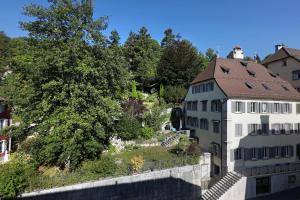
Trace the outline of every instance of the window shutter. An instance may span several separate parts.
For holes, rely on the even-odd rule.
[[[250,113],[251,111],[251,102],[247,102],[247,112]]]
[[[252,133],[252,125],[250,124],[248,124],[248,135]]]
[[[257,104],[259,105],[259,113],[263,112],[262,111],[262,103]]]
[[[262,134],[262,124],[257,124],[257,134]]]
[[[231,149],[230,152],[230,161],[234,161],[234,149]]]
[[[244,148],[243,150],[244,154],[244,158],[245,162],[247,160],[249,160],[249,156],[248,149]]]
[[[284,113],[284,104],[280,104],[279,106],[280,110],[280,113]]]
[[[289,146],[290,150],[290,156],[292,157],[294,154],[293,150],[294,152],[294,150],[293,146]]]
[[[262,159],[263,157],[263,148],[258,148],[258,159]]]
[[[269,150],[269,158],[274,158],[275,157],[274,152],[274,147],[270,147]]]
[[[242,113],[245,113],[245,102],[241,102],[242,108]]]
[[[281,146],[283,147],[280,147],[281,153],[281,157],[285,157],[285,146]]]
[[[288,109],[289,107],[289,113],[292,113],[292,104],[289,103],[288,106],[289,104]]]
[[[272,104],[271,103],[267,103],[267,113],[271,113],[271,108]]]
[[[296,113],[299,114],[300,114],[300,104],[296,104]]]
[[[275,104],[274,103],[270,103],[269,105],[270,111],[268,112],[273,113],[274,113],[275,108],[274,110]]]
[[[232,112],[233,114],[236,110],[236,106],[235,101],[232,101],[231,104]]]

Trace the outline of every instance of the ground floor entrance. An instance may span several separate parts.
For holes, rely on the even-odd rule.
[[[271,191],[271,185],[270,176],[266,176],[268,177],[262,177],[256,178],[256,195],[264,194],[266,193],[270,193]]]

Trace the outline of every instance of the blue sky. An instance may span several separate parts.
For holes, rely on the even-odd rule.
[[[283,43],[291,47],[300,48],[300,17],[299,12],[300,4],[300,0],[192,0],[95,0],[95,17],[105,16],[109,16],[109,26],[106,33],[109,33],[112,29],[116,29],[120,33],[122,41],[126,40],[127,36],[130,31],[136,31],[142,26],[146,26],[153,38],[160,41],[166,28],[172,28],[175,33],[180,33],[182,38],[190,40],[200,51],[204,51],[208,48],[219,49],[221,56],[226,56],[233,46],[240,45],[244,50],[246,55],[253,56],[257,51],[262,57],[274,51],[274,45],[277,43]],[[22,8],[29,3],[35,3],[47,5],[47,0],[2,0],[0,4],[0,30],[4,31],[11,37],[27,35],[19,27],[18,21],[29,20],[22,15]]]

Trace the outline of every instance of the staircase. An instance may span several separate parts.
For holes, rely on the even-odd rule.
[[[202,200],[218,200],[224,194],[235,184],[242,178],[241,175],[234,172],[228,172],[225,176],[214,185],[202,195]]]
[[[162,147],[167,147],[171,146],[174,141],[180,138],[180,135],[178,134],[174,135],[171,136],[166,138],[161,144]]]

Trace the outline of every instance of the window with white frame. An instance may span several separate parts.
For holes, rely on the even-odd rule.
[[[261,106],[262,106],[261,111],[262,113],[266,113],[267,111],[267,103],[262,103]]]
[[[203,100],[205,101],[201,101],[202,111],[206,112],[207,110],[207,100]]]
[[[220,121],[213,121],[213,132],[215,133],[219,133],[220,131]]]
[[[288,113],[289,111],[289,104],[288,103],[284,103],[283,106],[283,111],[284,113]]]
[[[253,135],[259,134],[258,133],[259,128],[258,124],[248,124],[248,134]]]
[[[279,113],[280,112],[279,109],[280,104],[278,103],[274,103],[274,113]]]
[[[235,112],[240,113],[242,112],[242,102],[237,101],[236,103],[235,101]]]
[[[269,148],[267,147],[263,147],[262,150],[262,158],[264,159],[268,159],[269,155]]]
[[[279,147],[274,147],[274,156],[275,158],[279,158],[281,154],[281,147],[277,146]]]
[[[235,124],[235,136],[238,137],[242,136],[243,135],[242,130],[242,124]]]
[[[220,157],[220,145],[216,143],[213,143],[212,146],[212,152],[214,156]]]
[[[238,148],[234,150],[234,160],[242,160],[242,149],[240,148]]]
[[[299,135],[300,131],[300,123],[295,123],[294,126],[295,133],[298,133]]]
[[[208,130],[208,120],[204,118],[201,118],[200,121],[200,129]]]
[[[257,109],[256,106],[257,104],[255,102],[251,102],[250,105],[250,111],[251,113],[255,113]]]
[[[263,123],[262,126],[261,130],[262,134],[268,134],[269,132],[269,124],[267,123]]]
[[[256,148],[251,148],[250,150],[251,160],[257,160],[258,158],[258,152]]]
[[[275,134],[280,134],[280,124],[278,123],[274,123],[276,124],[272,124],[272,133]]]

